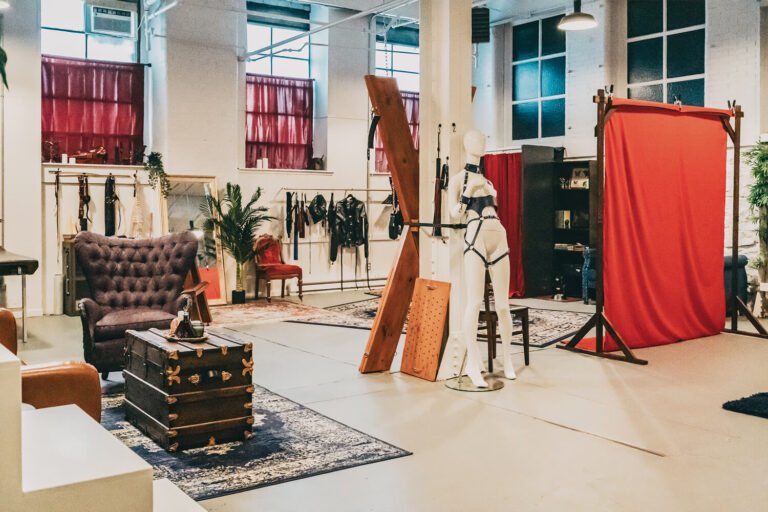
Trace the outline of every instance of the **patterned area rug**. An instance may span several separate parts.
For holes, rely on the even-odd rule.
[[[262,300],[240,305],[231,305],[211,307],[212,325],[230,325],[279,322],[290,319],[299,319],[307,317],[314,317],[322,309],[302,304],[274,298],[270,304]]]
[[[168,453],[143,434],[125,419],[122,393],[103,397],[102,425],[154,468],[154,479],[167,478],[193,499],[202,500],[363,465],[406,456],[411,453],[351,428],[259,386],[255,386],[254,399],[254,436],[250,441],[229,443],[210,447],[191,449],[172,454]]]
[[[592,313],[584,313],[533,308],[529,308],[529,333],[531,346],[541,348],[548,346],[569,337],[582,327],[590,317]],[[336,326],[363,329],[371,329],[378,307],[380,299],[376,298],[331,307],[323,310],[317,309],[315,314],[287,320],[293,322]],[[513,339],[513,344],[522,345],[521,323],[515,318],[515,335]]]

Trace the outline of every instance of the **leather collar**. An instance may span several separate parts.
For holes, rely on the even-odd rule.
[[[467,163],[464,168],[466,171],[482,175],[482,168],[478,165],[471,164]]]

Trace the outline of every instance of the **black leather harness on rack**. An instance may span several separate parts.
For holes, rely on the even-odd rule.
[[[116,211],[116,207],[119,199],[116,193],[116,181],[114,176],[110,173],[105,182],[105,236],[114,236],[116,231],[115,221]],[[118,219],[118,228],[121,222]]]
[[[461,202],[466,205],[467,210],[471,210],[476,212],[478,217],[467,220],[464,241],[465,245],[464,254],[472,252],[478,256],[483,262],[486,268],[491,267],[509,255],[509,250],[490,261],[474,247],[485,220],[499,220],[498,216],[494,215],[483,215],[484,208],[492,207],[496,210],[495,198],[491,195],[476,197],[466,197],[466,192],[468,181],[468,177],[470,172],[482,175],[482,161],[480,166],[468,164],[465,167],[466,172],[464,176],[463,185],[461,195]],[[479,222],[471,241],[466,238],[469,230],[470,225],[475,222]]]
[[[89,204],[91,200],[88,188],[88,176],[84,174],[78,177],[78,183],[79,203],[78,214],[80,229],[80,231],[88,231],[88,226]]]

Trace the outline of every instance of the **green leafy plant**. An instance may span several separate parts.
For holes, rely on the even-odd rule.
[[[151,187],[155,189],[159,186],[162,196],[166,198],[170,190],[170,183],[167,175],[165,172],[162,160],[162,154],[158,152],[151,152],[146,158],[144,165],[145,170],[148,171],[148,181]]]
[[[759,245],[759,256],[753,261],[752,266],[758,270],[760,281],[764,282],[768,281],[768,153],[768,142],[758,142],[755,146],[743,153],[745,163],[751,167],[753,182],[749,189],[748,202],[757,218]],[[763,306],[761,316],[765,316],[767,299],[765,292],[760,292]]]
[[[222,246],[233,258],[237,264],[236,283],[236,291],[244,290],[244,266],[255,257],[253,243],[258,229],[263,222],[273,220],[274,217],[267,215],[268,208],[263,206],[255,206],[261,196],[262,190],[260,186],[246,204],[244,202],[240,186],[228,182],[225,191],[221,200],[207,195],[200,208],[206,220],[205,229],[210,230],[217,228]]]
[[[7,54],[1,46],[0,49],[0,79],[2,79],[2,82],[5,87],[8,88],[7,78],[6,71],[6,66],[8,58],[7,59]]]

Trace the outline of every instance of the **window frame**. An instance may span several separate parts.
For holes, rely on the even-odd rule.
[[[257,55],[253,57],[246,62],[246,73],[253,74],[260,74],[272,76],[284,76],[287,78],[311,79],[312,46],[311,41],[312,38],[310,34],[307,38],[307,57],[290,57],[291,53],[279,47],[270,49],[266,55]],[[304,62],[307,64],[307,72],[306,76],[289,76],[274,74],[274,60],[277,56],[278,59],[283,59]],[[300,29],[262,22],[248,20],[247,25],[256,25],[268,28],[270,36],[270,45],[275,44],[274,35],[274,30],[294,30],[298,32],[302,32]],[[269,73],[261,72],[254,70],[248,70],[248,64],[258,62],[264,59],[269,59]],[[248,48],[249,52],[253,50]]]
[[[708,17],[706,0],[704,0],[704,23],[677,29],[668,30],[668,0],[662,0],[662,31],[633,37],[628,37],[628,19],[625,27],[627,31],[626,44],[627,65],[625,69],[627,85],[627,96],[629,96],[632,88],[658,85],[662,85],[662,103],[672,103],[668,97],[669,84],[698,80],[704,80],[704,93],[703,104],[707,104],[706,76],[707,68],[709,35],[707,29]],[[668,78],[668,38],[675,35],[704,30],[704,73]],[[629,44],[649,40],[662,38],[662,79],[631,83],[629,81]]]
[[[376,74],[380,76],[395,77],[395,73],[403,74],[414,75],[420,80],[420,73],[398,68],[394,66],[394,58],[395,54],[416,55],[421,58],[419,46],[413,46],[400,43],[393,43],[386,41],[377,41],[375,51],[377,57],[381,51],[388,55],[388,62],[386,67],[379,67],[377,61],[375,68]],[[409,48],[414,49],[411,52],[399,50],[395,50],[394,46]],[[418,93],[420,90],[403,89],[403,91],[414,92]],[[383,49],[379,49],[379,45],[384,45]],[[383,74],[378,73],[383,72]]]
[[[538,53],[536,57],[518,60],[514,60],[514,49],[510,57],[510,75],[511,85],[510,89],[511,95],[510,114],[512,122],[510,127],[512,141],[519,141],[549,139],[565,136],[567,127],[568,60],[568,37],[565,38],[565,48],[563,52],[546,55],[542,55],[543,47],[543,32],[542,28],[543,20],[560,15],[555,14],[534,20],[525,20],[511,26],[512,32],[518,26],[533,22],[538,23]],[[538,95],[534,98],[519,100],[514,99],[515,95],[514,72],[515,66],[537,62]],[[538,116],[537,137],[533,138],[514,138],[514,105],[537,103]],[[558,95],[542,96],[542,61],[554,59],[564,57],[564,92]],[[542,103],[546,101],[563,99],[565,104],[563,115],[563,134],[544,137],[542,133]]]
[[[87,28],[88,26],[88,2],[84,0],[82,13],[83,23],[83,31],[58,27],[53,27],[45,26],[40,20],[40,36],[42,45],[43,34],[47,31],[74,34],[84,36],[84,51],[83,55],[73,56],[57,54],[50,54],[50,56],[68,58],[77,58],[87,60],[94,60],[110,62],[139,64],[141,62],[140,49],[141,39],[140,30],[136,31],[135,41],[133,41],[134,46],[133,59],[129,61],[109,59],[111,60],[90,58],[88,50],[89,48],[89,40],[93,37],[104,37],[118,39],[132,40],[132,38],[112,35],[108,34],[90,33]],[[137,1],[137,17],[141,18],[142,10],[141,3]]]

